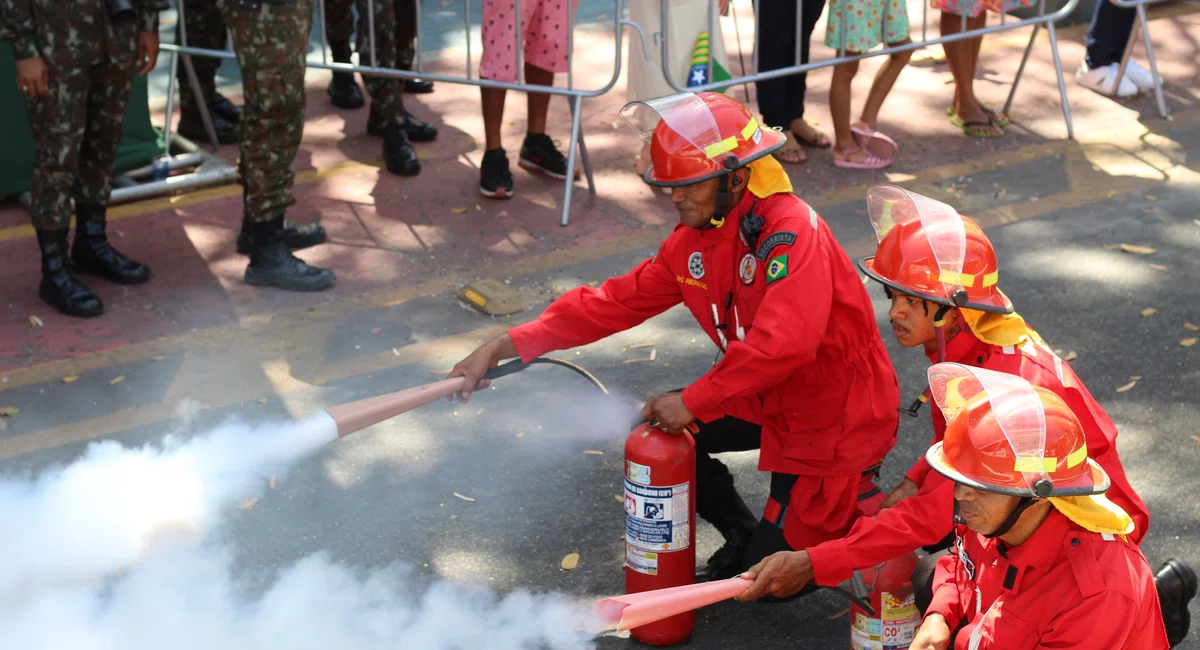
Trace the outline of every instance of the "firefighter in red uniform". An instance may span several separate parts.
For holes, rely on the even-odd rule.
[[[583,345],[632,327],[683,302],[725,357],[686,389],[653,397],[646,404],[642,415],[671,433],[697,421],[697,514],[720,530],[726,542],[697,576],[702,579],[728,578],[775,551],[808,547],[844,535],[858,515],[876,513],[883,496],[873,482],[882,459],[896,442],[898,382],[875,323],[872,304],[850,260],[816,211],[794,195],[787,174],[770,154],[785,142],[779,132],[762,127],[743,106],[723,94],[685,94],[627,105],[621,114],[650,108],[661,118],[650,134],[652,166],[645,175],[650,184],[669,188],[681,222],[652,258],[596,288],[580,287],[555,300],[539,318],[489,342],[456,365],[450,376],[465,376],[464,386],[474,388],[487,369],[514,355],[526,361],[551,351]],[[761,448],[759,469],[771,473],[771,497],[761,518],[755,517],[738,495],[729,471],[712,453]]]
[[[930,390],[948,422],[943,440],[933,445],[925,455],[932,469],[952,481],[956,522],[954,550],[937,563],[931,603],[910,647],[914,650],[1021,650],[1039,648],[1066,648],[1120,650],[1164,650],[1169,647],[1151,570],[1136,543],[1125,535],[1135,527],[1130,516],[1103,495],[1110,483],[1105,471],[1091,459],[1080,421],[1060,396],[1011,375],[944,362],[929,369]]]
[[[869,211],[880,242],[876,255],[858,261],[861,270],[884,285],[892,304],[889,314],[897,341],[905,347],[923,347],[931,362],[944,360],[1016,375],[1063,398],[1081,421],[1091,457],[1105,469],[1113,484],[1107,495],[1134,519],[1135,528],[1128,537],[1138,544],[1148,531],[1149,512],[1128,482],[1116,448],[1117,427],[1070,369],[1013,310],[1010,302],[997,286],[997,265],[993,248],[977,224],[942,203],[896,187],[877,187],[868,192]],[[794,553],[780,554],[752,570],[759,580],[739,598],[746,600],[796,591],[810,580],[827,587],[849,579],[855,569],[873,566],[923,546],[932,551],[943,546],[951,530],[952,484],[930,469],[923,457],[909,470],[902,484],[890,494],[879,517],[858,520],[848,536]],[[1156,576],[1168,631],[1172,640],[1184,638],[1189,627],[1188,602],[1196,593],[1196,575],[1184,562],[1170,559]],[[932,413],[935,442],[942,439],[946,422],[935,409]],[[927,577],[932,574],[933,560],[925,560],[916,575]],[[927,398],[927,392],[909,409],[913,414]]]

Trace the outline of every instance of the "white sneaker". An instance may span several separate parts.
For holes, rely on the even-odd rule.
[[[1128,74],[1122,76],[1119,85],[1114,93],[1113,86],[1119,67],[1119,63],[1115,63],[1094,69],[1089,69],[1085,61],[1076,72],[1077,83],[1098,93],[1107,96],[1117,95],[1122,98],[1129,98],[1138,95],[1140,91],[1137,85],[1130,79]]]
[[[1124,77],[1125,76],[1131,80],[1140,90],[1153,90],[1155,86],[1154,76],[1151,72],[1137,63],[1134,59],[1130,58],[1127,63]]]

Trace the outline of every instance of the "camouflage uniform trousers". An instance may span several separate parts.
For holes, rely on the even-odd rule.
[[[70,199],[93,205],[107,205],[111,194],[113,169],[123,127],[125,112],[136,70],[137,26],[115,29],[109,25],[104,0],[82,0],[69,15],[71,19],[54,20],[45,15],[36,17],[38,54],[48,67],[49,94],[41,99],[26,99],[26,105],[34,146],[34,163],[31,182],[31,222],[37,230],[67,230],[73,212]]]
[[[257,9],[242,8],[235,0],[216,0],[232,34],[236,56],[242,75],[244,100],[239,164],[244,192],[243,200],[246,219],[251,222],[268,221],[283,214],[287,207],[294,203],[291,190],[294,179],[292,164],[300,146],[304,124],[306,99],[304,83],[306,49],[312,24],[313,6],[311,0],[285,0],[287,4],[264,3]]]
[[[175,43],[182,43],[180,24],[185,25],[187,33],[187,46],[192,47],[219,50],[224,50],[227,42],[227,32],[225,23],[215,0],[181,0],[184,4],[184,22],[176,24]],[[206,104],[212,101],[216,94],[215,77],[223,59],[196,56],[191,58]],[[178,83],[181,90],[181,110],[185,112],[195,112],[198,108],[187,75],[186,69],[181,60],[177,72]]]
[[[412,59],[404,50],[411,50],[415,35],[416,9],[414,0],[374,0],[374,25],[377,36],[374,52],[375,58],[372,62],[370,24],[365,18],[369,10],[367,0],[352,0],[357,6],[359,18],[357,29],[356,48],[360,65],[404,69],[411,69]],[[364,75],[363,80],[376,110],[392,123],[403,123],[403,79]],[[327,37],[330,42],[348,41],[354,21],[350,0],[325,0]]]

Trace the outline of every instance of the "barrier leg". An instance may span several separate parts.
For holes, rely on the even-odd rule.
[[[596,194],[592,169],[590,165],[590,161],[587,152],[584,137],[581,128],[577,140],[579,148],[579,153],[587,182],[589,191],[592,195]],[[581,110],[582,98],[579,98],[581,104],[577,109],[574,97],[567,97],[568,101],[573,117],[577,110]],[[573,172],[571,177],[573,178]]]
[[[1055,23],[1052,21],[1047,23],[1048,32],[1058,83],[1065,122],[1067,130],[1068,139],[1074,139],[1072,121],[1062,65],[1058,49]]]
[[[203,127],[210,143],[210,148],[214,153],[218,151],[220,144],[215,131],[208,106],[204,99],[202,91],[190,55],[183,55],[183,60],[190,87],[198,107]]]
[[[572,123],[570,141],[568,151],[564,197],[562,206],[561,225],[565,227],[569,222],[569,215],[573,191],[575,162],[576,162],[577,145],[581,143],[581,120],[582,96],[569,97],[572,110]],[[588,180],[591,188],[591,175],[589,169]]]
[[[1146,11],[1144,4],[1139,4],[1137,8],[1139,21],[1140,21],[1143,33],[1143,40],[1146,50],[1151,73],[1154,80],[1156,97],[1159,108],[1160,114],[1163,118],[1169,118],[1169,112],[1165,102],[1163,91],[1163,82],[1157,71],[1156,59],[1153,45],[1151,40]]]
[[[1006,115],[1011,115],[1010,110],[1016,91],[1037,36],[1039,28],[1042,26],[1039,24],[1034,26],[1029,42],[1025,50],[1012,84],[1009,95],[1003,108],[1002,113]]]

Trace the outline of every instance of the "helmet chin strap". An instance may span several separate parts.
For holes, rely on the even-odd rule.
[[[730,155],[725,159],[724,164],[727,172],[719,177],[719,181],[715,209],[707,227],[719,228],[723,226],[729,213],[733,206],[730,178],[734,178],[733,173],[740,165],[736,156]]]
[[[1019,502],[1007,518],[1000,524],[998,528],[991,533],[984,535],[987,538],[996,538],[1008,533],[1017,522],[1025,510],[1037,502],[1037,499],[1030,497],[1020,497]],[[956,505],[956,517],[957,515],[957,503]]]

